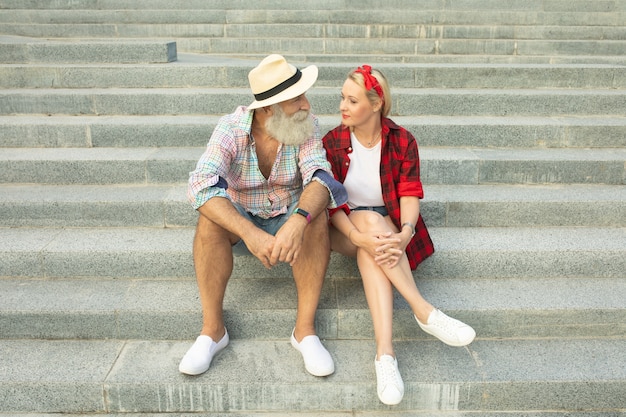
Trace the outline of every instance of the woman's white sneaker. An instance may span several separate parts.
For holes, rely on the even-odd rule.
[[[416,321],[423,331],[436,337],[446,344],[459,347],[469,345],[474,339],[476,334],[473,328],[466,324],[456,319],[449,317],[438,309],[434,309],[431,313],[426,324],[422,323],[415,317]]]
[[[377,380],[377,390],[378,396],[381,402],[387,405],[396,405],[400,403],[404,394],[404,384],[397,366],[397,360],[393,357],[389,355],[382,355],[379,360],[375,360],[375,365]]]

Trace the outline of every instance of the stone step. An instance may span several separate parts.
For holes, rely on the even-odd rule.
[[[234,417],[321,415],[332,417],[423,414],[446,417],[532,415],[539,417],[613,417],[626,411],[625,315],[626,311],[626,131],[625,0],[502,2],[498,0],[391,0],[387,2],[333,0],[252,2],[237,0],[0,0],[0,33],[55,38],[44,42],[0,36],[0,255],[0,416],[48,417],[56,413],[110,417],[218,414]],[[310,62],[320,65],[320,79],[309,95],[324,131],[338,124],[338,91],[348,70],[365,62],[383,67],[393,83],[396,121],[412,130],[419,141],[426,195],[421,207],[437,250],[413,275],[427,300],[477,328],[479,338],[467,348],[449,348],[419,330],[404,299],[394,298],[394,344],[407,389],[403,403],[393,409],[378,403],[372,360],[375,350],[371,320],[355,262],[333,253],[317,317],[317,328],[336,361],[337,373],[326,380],[309,376],[288,340],[295,318],[295,289],[288,265],[266,270],[252,257],[238,257],[227,295],[225,319],[233,341],[205,375],[191,379],[178,373],[178,362],[199,331],[201,318],[191,253],[196,214],[185,200],[185,184],[219,116],[251,101],[246,74],[264,55],[278,51],[302,66]],[[214,55],[183,55],[180,62],[144,65],[125,63],[98,45],[125,48],[146,38],[176,48],[167,57],[176,60],[178,50]],[[63,51],[61,60],[88,63],[59,65],[52,49],[39,53],[40,44]],[[20,55],[29,64],[5,64]]]
[[[374,417],[403,416],[402,412],[390,410],[383,410],[379,412],[375,411],[358,412],[356,411],[321,411],[309,412],[305,411],[283,412],[272,412],[272,417],[299,417],[306,416],[343,417],[350,417],[361,416]],[[601,411],[572,411],[569,410],[558,412],[553,411],[544,413],[540,412],[524,413],[542,417],[606,417],[608,413]],[[69,417],[145,417],[146,413],[132,413],[126,412],[122,414],[114,413],[63,413]],[[268,411],[248,411],[237,412],[230,411],[223,415],[229,417],[267,417]],[[5,414],[0,411],[0,416],[15,417],[50,417],[50,413],[26,413],[14,412]],[[193,413],[180,414],[164,412],[165,413],[150,413],[150,417],[166,417],[178,416],[193,417]],[[444,416],[451,416],[458,415],[459,412],[436,411],[431,414],[422,412],[423,415]],[[479,415],[489,417],[497,417],[502,415],[502,411],[487,411],[481,410]]]
[[[620,25],[597,26],[588,24],[572,25],[500,24],[484,20],[479,24],[435,23],[431,21],[393,22],[387,23],[379,21],[370,13],[361,20],[353,19],[339,23],[317,22],[309,17],[308,11],[302,10],[301,14],[305,21],[291,21],[274,16],[260,19],[254,17],[250,20],[221,22],[215,20],[213,11],[201,22],[169,20],[169,13],[154,22],[131,21],[91,22],[80,15],[66,24],[63,19],[46,18],[40,21],[34,16],[29,16],[23,21],[11,21],[9,15],[0,20],[0,30],[5,33],[23,36],[64,38],[72,37],[147,38],[173,37],[178,38],[189,38],[264,39],[324,39],[328,40],[352,38],[396,40],[409,39],[456,39],[475,40],[479,39],[512,40],[622,41],[626,39],[626,26]],[[62,12],[64,17],[71,16],[66,12]],[[149,12],[136,12],[148,16]]]
[[[3,63],[87,63],[91,64],[98,63],[115,63],[119,64],[142,63],[165,63],[177,60],[176,43],[172,41],[150,40],[53,40],[42,40],[38,39],[2,36],[0,40],[0,55]]]
[[[502,29],[505,25],[510,33],[520,31],[530,38],[555,37],[555,32],[527,32],[531,28],[562,28],[575,27],[579,29],[575,34],[569,33],[575,37],[612,27],[618,29],[624,26],[625,11],[596,10],[585,13],[573,10],[577,5],[572,4],[565,10],[556,11],[540,10],[514,10],[507,3],[507,9],[499,10],[492,8],[480,10],[476,7],[469,10],[454,9],[454,4],[448,10],[441,7],[431,9],[423,8],[423,2],[405,4],[401,14],[386,5],[374,4],[364,9],[362,5],[351,3],[344,4],[342,10],[331,8],[317,8],[316,2],[310,1],[304,6],[291,3],[274,8],[257,9],[258,5],[245,4],[233,9],[225,2],[221,5],[206,3],[198,4],[203,7],[195,9],[186,3],[178,8],[158,9],[158,5],[153,2],[146,8],[137,7],[134,3],[125,3],[116,9],[106,9],[104,4],[98,4],[99,9],[90,9],[87,3],[80,9],[54,9],[52,4],[49,9],[35,9],[31,8],[5,9],[0,17],[0,22],[16,24],[81,24],[102,25],[107,24],[138,25],[143,24],[216,26],[221,25],[227,34],[241,32],[248,29],[237,26],[245,24],[263,24],[324,25],[327,29],[344,25],[369,25],[389,28],[405,26],[404,31],[412,30],[416,27],[432,27],[449,28],[467,26]],[[491,30],[490,37],[498,33]]]
[[[235,51],[241,54],[270,54],[279,51],[284,54],[300,54],[306,50],[308,55],[323,54],[364,54],[417,56],[442,54],[447,55],[455,55],[552,56],[556,55],[623,56],[626,50],[626,40],[573,40],[479,39],[401,38],[396,39],[381,37],[360,38],[355,36],[350,38],[330,37],[319,38],[315,37],[301,38],[288,37],[279,39],[251,37],[227,38],[219,34],[220,28],[210,29],[208,33],[197,34],[198,30],[194,27],[183,33],[177,33],[166,28],[150,26],[140,31],[136,28],[126,28],[122,25],[97,26],[94,33],[94,25],[17,25],[0,23],[0,32],[17,36],[52,38],[86,38],[90,37],[101,38],[123,37],[156,38],[162,37],[176,40],[177,50],[185,52],[227,55]]]
[[[540,278],[545,276],[603,278],[622,278],[626,266],[626,229],[619,227],[472,227],[429,227],[437,252],[418,268],[417,276],[426,278],[439,277],[461,278],[520,277]],[[194,276],[191,251],[194,227],[170,228],[95,228],[0,228],[0,277],[66,278],[70,277],[103,278],[165,278]],[[252,256],[237,256],[236,261],[236,276],[246,278],[291,277],[289,267],[281,264],[267,271]],[[331,258],[329,273],[331,277],[352,277],[358,274],[354,262],[335,254]]]
[[[302,10],[302,4],[287,0],[268,0],[261,3],[252,3],[242,0],[137,0],[130,2],[123,0],[56,0],[52,2],[45,0],[0,0],[0,8],[7,9],[80,9],[95,10],[99,9],[110,10],[191,10],[213,9],[234,10],[257,10],[261,12],[268,10]],[[513,4],[505,3],[495,0],[484,0],[458,1],[451,4],[444,4],[439,0],[426,0],[419,3],[419,10],[437,11],[444,10],[474,12],[478,11],[527,12],[557,12],[562,13],[581,12],[594,13],[626,12],[626,2],[622,0],[613,0],[604,2],[572,1],[565,3],[558,1],[544,1],[536,0]],[[412,0],[389,0],[383,4],[374,0],[365,0],[357,4],[348,0],[312,0],[307,3],[307,10],[350,10],[351,12],[372,9],[379,11],[385,11],[401,9],[415,9],[418,5]]]
[[[0,111],[1,115],[20,114],[125,115],[218,115],[230,113],[238,105],[251,103],[253,99],[249,88],[164,88],[138,89],[10,89],[0,90],[0,102],[4,103]],[[416,116],[425,115],[448,116],[543,116],[547,114],[554,116],[610,115],[621,116],[626,113],[626,90],[544,89],[540,90],[522,89],[507,90],[495,89],[478,89],[394,88],[392,92],[394,100],[392,116]],[[316,114],[338,114],[340,87],[315,87],[306,94]]]
[[[209,372],[199,377],[181,375],[176,367],[191,341],[95,340],[0,340],[0,365],[5,371],[0,376],[0,401],[3,411],[25,412],[116,413],[244,413],[264,411],[270,413],[308,412],[317,415],[324,413],[387,413],[391,408],[378,402],[373,361],[376,352],[372,341],[346,340],[325,342],[336,363],[336,373],[324,379],[310,376],[303,368],[300,354],[290,346],[286,337],[264,341],[232,340],[230,346],[216,357]],[[563,412],[570,410],[585,410],[589,412],[619,413],[625,408],[626,370],[623,353],[626,348],[626,339],[601,339],[477,340],[466,348],[450,348],[438,342],[397,341],[395,349],[405,385],[404,401],[390,410],[397,412],[467,412],[485,410],[511,411],[525,414],[535,411]]]
[[[0,87],[7,89],[24,88],[30,89],[35,88],[182,88],[199,87],[228,88],[233,87],[248,88],[247,74],[260,60],[230,58],[226,56],[217,56],[190,54],[178,54],[178,61],[165,64],[144,64],[140,65],[122,64],[4,64],[0,65]],[[626,89],[626,66],[602,64],[519,64],[409,63],[397,64],[370,62],[374,67],[383,71],[394,88],[448,88],[553,89],[562,88],[573,89]],[[350,62],[337,61],[329,63],[318,63],[319,77],[314,87],[329,87],[340,88],[348,72],[363,64],[362,56],[358,61]],[[293,62],[301,68],[310,63]]]
[[[254,38],[222,39],[191,38],[176,38],[179,50],[194,53],[227,54],[235,50],[242,54],[274,53],[277,49],[285,54],[302,54],[302,51],[307,51],[307,55],[331,54],[366,55],[374,54],[379,55],[430,56],[439,54],[448,55],[458,55],[546,56],[573,55],[606,56],[623,56],[626,52],[626,41],[573,41],[474,39],[465,40],[453,39],[398,39],[376,38],[362,39],[358,38],[344,39],[294,39],[290,38],[281,40],[271,39],[265,40]]]
[[[624,185],[626,148],[582,149],[513,149],[421,147],[420,152],[421,179],[426,184],[486,185],[486,184],[603,184]],[[205,148],[188,148],[3,148],[0,154],[0,183],[79,184],[111,185],[116,184],[141,184],[154,185],[186,182]]]
[[[194,340],[201,327],[201,310],[194,277],[168,279],[143,278],[139,279],[98,278],[97,286],[91,279],[60,278],[46,279],[5,278],[0,281],[0,339],[124,339],[147,340]],[[417,285],[425,298],[448,314],[472,325],[480,339],[506,339],[624,337],[626,327],[623,318],[626,313],[626,281],[622,278],[579,278],[565,277],[456,279],[441,277],[422,278],[418,274]],[[226,325],[232,338],[246,340],[266,340],[278,337],[288,338],[296,317],[296,294],[292,277],[242,278],[235,272],[230,281],[224,303]],[[320,336],[329,340],[373,340],[373,328],[361,281],[357,275],[353,277],[328,277],[325,281],[315,323]],[[408,304],[397,292],[394,303],[394,339],[429,341],[435,340],[419,329]]]
[[[506,65],[511,64],[528,65],[533,64],[542,65],[546,64],[567,65],[597,65],[601,64],[608,65],[622,65],[624,61],[622,56],[617,55],[611,56],[586,55],[578,54],[574,51],[568,55],[498,55],[494,54],[466,55],[453,54],[419,55],[404,54],[348,53],[326,53],[318,54],[299,51],[297,52],[285,52],[281,53],[291,62],[296,61],[304,61],[318,64],[322,63],[357,62],[359,66],[364,63],[372,63],[419,64],[464,64],[468,65],[481,64],[495,64]],[[238,59],[249,59],[259,62],[268,54],[248,53],[228,53],[228,57]],[[220,57],[227,54],[208,55]]]
[[[621,116],[599,116],[557,117],[500,117],[478,116],[471,117],[453,116],[392,116],[393,120],[411,131],[421,146],[437,146],[523,148],[619,148],[626,147],[626,119]],[[115,147],[123,148],[142,147],[204,147],[217,123],[220,116],[65,116],[14,115],[0,117],[0,147],[68,148]],[[322,115],[320,119],[320,130],[323,134],[340,123],[338,116]]]
[[[619,227],[626,226],[626,185],[534,185],[530,186],[496,185],[430,185],[425,188],[426,196],[419,208],[428,226],[441,227],[542,227],[558,226]],[[91,185],[57,185],[1,184],[0,189],[0,227],[195,227],[198,213],[192,209],[186,198],[187,184],[163,185]]]

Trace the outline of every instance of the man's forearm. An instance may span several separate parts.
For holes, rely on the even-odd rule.
[[[299,201],[298,206],[310,213],[312,217],[316,217],[326,209],[330,200],[328,188],[316,181],[311,181],[304,189]]]
[[[254,224],[240,214],[230,201],[226,198],[220,197],[213,197],[198,209],[198,212],[203,216],[222,227],[224,229],[238,236],[243,239],[246,231],[255,227]]]

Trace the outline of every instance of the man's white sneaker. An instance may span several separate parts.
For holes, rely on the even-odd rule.
[[[378,396],[381,402],[387,405],[396,405],[400,403],[404,394],[404,384],[397,366],[397,360],[393,357],[389,355],[382,355],[379,360],[375,360],[375,365],[377,380],[377,390]]]
[[[334,363],[330,354],[322,344],[318,336],[314,335],[305,336],[299,344],[297,341],[292,331],[291,340],[292,346],[300,352],[304,360],[306,370],[311,374],[315,376],[327,376],[334,373]]]
[[[476,334],[473,328],[466,324],[458,320],[452,318],[435,308],[431,313],[426,324],[422,323],[415,317],[416,321],[423,331],[436,337],[446,344],[459,347],[469,345],[474,339]]]
[[[216,343],[211,337],[204,335],[198,336],[195,342],[183,357],[179,365],[179,372],[189,375],[198,375],[203,373],[209,369],[213,357],[227,346],[229,342],[229,335],[225,328],[225,333],[221,340]]]

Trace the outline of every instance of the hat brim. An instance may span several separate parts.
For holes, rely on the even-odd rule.
[[[318,69],[316,65],[311,65],[301,70],[302,76],[300,80],[295,84],[275,95],[264,100],[259,101],[255,101],[248,106],[248,110],[251,110],[279,103],[299,96],[311,88],[316,81],[318,76]]]

